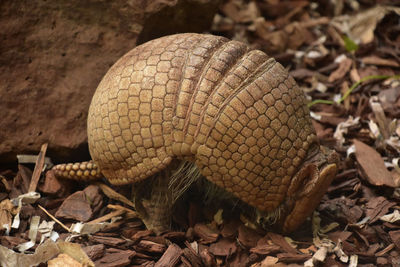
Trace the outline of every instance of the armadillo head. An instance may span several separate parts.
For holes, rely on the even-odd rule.
[[[284,232],[290,232],[298,228],[315,209],[318,205],[323,195],[324,195],[337,172],[337,166],[339,159],[338,154],[334,151],[322,146],[310,148],[306,159],[293,178],[289,187],[286,199],[276,212],[272,215],[259,213],[257,216],[257,222],[266,228],[273,218],[274,224]]]

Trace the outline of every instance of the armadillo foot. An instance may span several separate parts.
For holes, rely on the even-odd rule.
[[[194,164],[190,162],[175,160],[165,169],[143,181],[133,185],[133,199],[136,209],[147,228],[154,231],[157,235],[171,229],[173,209],[176,202],[200,176],[200,174]]]
[[[134,185],[133,190],[133,198],[135,205],[135,207],[147,229],[152,230],[157,234],[160,234],[170,229],[171,227],[172,205],[170,193],[168,191],[168,177],[164,171],[163,171],[149,178],[144,181]]]

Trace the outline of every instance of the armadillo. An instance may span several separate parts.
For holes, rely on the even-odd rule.
[[[128,184],[141,185],[152,177],[152,183],[144,189],[151,192],[151,199],[157,198],[156,202],[143,201],[141,207],[145,224],[159,232],[168,229],[171,213],[171,185],[168,177],[177,166],[177,161],[188,162],[196,168],[202,177],[254,208],[266,217],[275,214],[284,232],[294,231],[313,211],[337,173],[337,155],[334,151],[320,146],[312,124],[304,93],[281,65],[261,51],[252,49],[243,43],[212,35],[188,33],[168,36],[153,40],[138,46],[119,59],[109,70],[101,81],[93,97],[89,110],[87,122],[88,141],[92,162],[59,165],[54,168],[57,175],[77,179],[105,177],[112,185]],[[175,179],[182,179],[181,184],[189,183],[193,180],[177,175]],[[180,189],[186,189],[189,185],[182,185]]]

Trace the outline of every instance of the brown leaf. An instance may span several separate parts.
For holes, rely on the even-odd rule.
[[[285,25],[284,31],[288,36],[288,42],[287,46],[291,49],[296,50],[303,44],[308,40],[312,39],[312,35],[311,34],[302,24],[294,22],[286,26]]]
[[[261,237],[261,235],[259,234],[254,230],[247,227],[242,224],[241,226],[240,224],[239,230],[238,239],[241,244],[248,248],[256,246],[257,242]]]
[[[281,251],[281,249],[279,245],[273,244],[272,243],[268,237],[264,237],[259,240],[258,241],[256,246],[250,249],[250,252],[255,253],[262,255],[267,255]]]
[[[272,18],[285,16],[293,10],[303,8],[309,5],[309,1],[295,0],[297,1],[270,1],[266,0],[268,1],[257,1],[257,3],[260,8],[260,9],[266,17],[270,17]]]
[[[221,8],[221,10],[229,17],[236,22],[246,23],[247,22],[251,22],[253,21],[260,16],[260,14],[257,6],[255,2],[250,2],[249,4],[245,4],[237,1],[236,2],[232,1],[225,3]]]
[[[273,243],[279,246],[286,252],[290,253],[291,254],[295,254],[299,252],[294,248],[286,241],[282,235],[270,232],[267,235],[269,236]]]
[[[329,239],[336,243],[337,243],[339,239],[342,241],[342,242],[347,240],[352,234],[352,232],[346,231],[337,231],[329,233],[328,232]]]
[[[232,238],[236,236],[238,231],[239,226],[241,223],[241,222],[237,220],[234,220],[224,223],[223,227],[221,231],[221,235],[224,237],[230,237]]]
[[[357,162],[359,163],[362,170],[365,175],[365,177],[371,185],[380,186],[384,185],[391,187],[397,187],[400,185],[400,181],[394,180],[391,174],[387,169],[382,158],[378,152],[369,146],[362,142],[357,140],[352,140],[356,148],[356,153]]]

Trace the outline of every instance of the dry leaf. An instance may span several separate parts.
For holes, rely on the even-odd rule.
[[[9,199],[4,199],[4,200],[0,202],[0,229],[5,228],[8,236],[8,234],[11,228],[12,218],[12,216],[13,216],[17,214],[17,208],[13,205]]]
[[[261,267],[264,267],[275,266],[275,265],[278,261],[279,259],[275,257],[269,256],[267,256],[261,263]]]
[[[59,254],[57,257],[49,261],[48,262],[48,266],[51,267],[82,267],[83,265],[77,261],[73,259],[73,258],[66,254]]]
[[[351,255],[350,259],[350,263],[349,263],[348,267],[357,267],[358,263],[358,255]]]
[[[255,2],[246,3],[241,1],[230,1],[232,2],[228,2],[221,7],[221,10],[230,18],[236,22],[240,23],[244,23],[253,22],[259,17],[260,17],[260,13],[257,6]]]
[[[344,134],[347,134],[349,128],[353,126],[357,125],[360,123],[360,119],[359,117],[353,118],[352,116],[348,116],[350,117],[344,122],[339,123],[336,128],[334,135],[334,137],[338,142],[340,146],[344,146],[343,145],[345,142]]]
[[[61,241],[57,241],[57,245],[60,250],[60,252],[67,254],[77,261],[81,263],[85,266],[94,266],[94,264],[89,258],[83,250],[79,244]]]
[[[56,256],[60,251],[56,243],[50,240],[48,240],[37,247],[34,254],[24,254],[15,252],[3,246],[0,246],[0,266],[7,267],[12,267],[16,266],[23,267],[34,266],[43,263]]]
[[[384,221],[388,222],[393,223],[400,220],[400,214],[399,210],[396,209],[394,212],[390,213],[380,217],[379,219],[383,221]]]
[[[337,17],[332,20],[332,25],[334,25],[338,30],[343,32],[349,36],[355,42],[364,44],[369,43],[374,39],[374,31],[377,25],[384,17],[384,16],[390,12],[394,12],[400,15],[400,8],[391,6],[379,6],[379,5],[367,10],[359,13],[355,15],[346,15]]]

